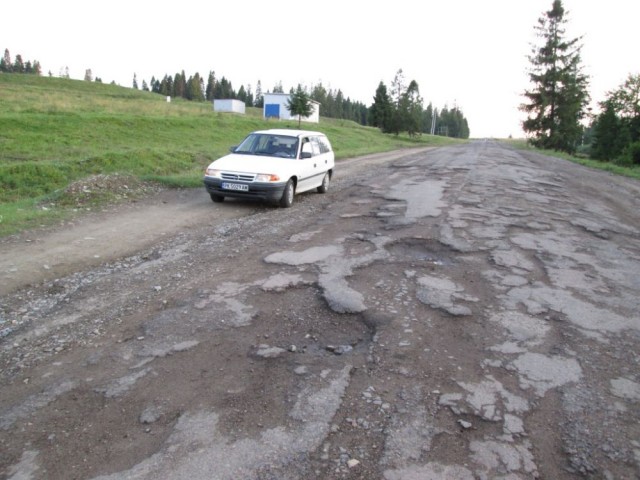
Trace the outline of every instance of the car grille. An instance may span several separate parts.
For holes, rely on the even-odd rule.
[[[240,174],[223,172],[220,177],[224,180],[230,180],[250,182],[254,181],[255,177],[255,174]]]

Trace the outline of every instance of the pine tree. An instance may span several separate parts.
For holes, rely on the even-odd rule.
[[[585,108],[589,100],[587,89],[588,77],[582,73],[580,52],[581,48],[580,42],[581,38],[566,40],[564,26],[567,22],[563,5],[561,0],[554,0],[552,8],[539,18],[536,28],[537,35],[542,41],[542,46],[533,46],[532,53],[528,58],[531,64],[529,75],[533,88],[523,93],[529,102],[521,105],[521,110],[527,113],[528,117],[523,123],[523,130],[532,137],[529,141],[539,147],[574,152],[582,132],[580,121],[586,114]]]
[[[391,99],[387,91],[386,85],[381,80],[374,96],[374,101],[370,109],[370,122],[372,126],[380,128],[382,132],[386,133],[390,132],[390,123],[392,115],[392,108]]]
[[[602,160],[624,160],[638,163],[633,152],[640,148],[640,75],[629,75],[625,82],[616,89],[607,93],[607,99],[600,104],[602,112],[596,119],[593,126],[594,133],[593,137],[591,157]]]
[[[287,101],[287,107],[292,116],[298,116],[298,126],[300,129],[301,119],[303,117],[309,117],[313,112],[313,108],[309,94],[306,91],[299,83],[296,89]]]
[[[252,88],[250,84],[248,84],[247,89],[245,104],[247,106],[253,107],[254,103],[254,95],[252,91]]]
[[[254,102],[255,107],[259,108],[263,108],[264,104],[264,99],[262,91],[261,82],[259,79],[257,82],[255,96],[255,104]]]
[[[92,82],[93,80],[92,70],[90,69],[86,69],[85,72],[84,81]]]
[[[182,70],[181,73],[176,73],[174,78],[173,85],[173,97],[180,98],[186,98],[187,86],[187,81],[186,76],[184,70]]]
[[[423,112],[422,117],[422,132],[424,133],[431,134],[431,130],[434,118],[434,110],[432,104],[433,103],[429,103],[427,107]]]
[[[132,85],[133,89],[138,90],[138,88],[137,75],[134,73]]]
[[[401,104],[401,110],[403,119],[402,126],[404,131],[405,129],[411,138],[418,135],[421,133],[421,123],[423,107],[423,101],[419,93],[419,87],[416,81],[412,80],[407,88],[406,92],[402,95]]]
[[[5,49],[3,58],[0,61],[0,71],[7,73],[11,73],[13,69],[13,65],[12,65],[10,53],[8,49]]]
[[[13,72],[16,73],[25,73],[25,68],[22,57],[19,53],[18,55],[16,55],[13,68]]]
[[[247,98],[246,90],[242,84],[238,91],[237,95],[237,99],[245,103]]]
[[[205,95],[206,100],[211,102],[214,98],[215,84],[215,73],[214,71],[210,71],[208,75],[208,77]]]
[[[324,107],[326,105],[327,91],[321,82],[311,88],[311,94],[310,92],[311,99],[319,103]],[[326,115],[326,111],[322,114]]]
[[[596,159],[605,161],[612,160],[619,156],[622,151],[620,139],[621,135],[621,123],[616,113],[614,102],[608,101],[604,105],[604,110],[597,118],[593,125],[594,135],[591,153],[591,157]]]
[[[406,90],[405,83],[405,78],[402,69],[399,69],[396,74],[391,84],[391,93],[390,95],[393,107],[392,114],[388,127],[388,132],[398,135],[402,129],[404,121],[401,103],[404,94]]]

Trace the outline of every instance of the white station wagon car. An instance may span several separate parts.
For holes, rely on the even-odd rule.
[[[225,197],[250,198],[275,203],[283,207],[291,207],[295,194],[315,189],[320,193],[326,193],[334,170],[334,153],[328,139],[323,133],[310,131],[278,129],[251,132],[238,146],[230,148],[231,153],[211,163],[205,171],[204,184],[213,202],[222,202]]]

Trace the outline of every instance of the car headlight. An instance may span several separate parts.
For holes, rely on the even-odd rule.
[[[208,167],[205,171],[205,176],[213,177],[217,178],[221,178],[221,171],[217,169],[209,168]]]
[[[276,182],[280,180],[279,176],[275,174],[257,174],[255,180],[255,181],[260,182]]]

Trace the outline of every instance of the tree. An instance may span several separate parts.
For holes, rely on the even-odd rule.
[[[604,104],[604,110],[596,119],[593,126],[593,140],[591,153],[591,157],[596,159],[605,161],[612,160],[619,156],[622,152],[623,146],[621,140],[622,135],[628,136],[628,132],[622,132],[621,126],[621,122],[617,115],[613,102],[609,101]]]
[[[630,74],[624,83],[614,90],[607,93],[607,99],[600,104],[602,112],[595,120],[593,126],[593,139],[591,157],[602,160],[626,160],[635,163],[640,163],[635,157],[634,153],[640,146],[640,75],[634,75]]]
[[[589,100],[588,89],[588,77],[582,73],[580,52],[582,47],[579,43],[582,38],[565,39],[564,25],[566,24],[565,11],[561,0],[553,0],[552,9],[541,15],[535,28],[538,37],[542,40],[542,45],[532,47],[532,53],[528,57],[531,64],[529,75],[532,86],[531,90],[525,90],[524,95],[529,102],[521,104],[521,110],[527,113],[528,117],[523,123],[523,130],[530,136],[530,142],[539,147],[570,152],[574,151],[581,136],[582,128],[580,122],[586,114],[585,108]]]
[[[164,96],[172,96],[174,92],[173,91],[173,78],[170,76],[165,74],[165,75],[160,83],[159,92],[161,94]]]
[[[246,96],[245,105],[251,107],[254,105],[254,95],[252,91],[252,87],[249,83],[246,90]]]
[[[370,122],[372,126],[380,128],[383,133],[388,133],[393,112],[393,109],[390,96],[388,94],[386,85],[381,80],[380,82],[374,96],[374,101],[370,109]]]
[[[235,99],[236,95],[234,90],[230,81],[229,81],[223,76],[220,80],[216,82],[214,90],[214,99]]]
[[[10,53],[8,49],[5,49],[3,58],[0,61],[0,71],[8,73],[12,72],[13,68],[13,65],[11,59]]]
[[[432,127],[434,123],[434,111],[433,107],[430,102],[427,107],[422,114],[422,133],[432,134]]]
[[[399,134],[403,127],[404,122],[402,101],[404,95],[406,91],[404,74],[401,68],[399,69],[396,74],[391,84],[391,93],[390,95],[393,107],[390,121],[388,127],[388,132],[397,135]]]
[[[208,75],[207,85],[206,86],[205,97],[207,101],[213,101],[214,97],[215,85],[215,73],[214,71],[210,71]]]
[[[84,81],[92,82],[93,80],[92,70],[90,69],[86,69],[85,72]]]
[[[137,75],[134,73],[132,85],[133,89],[138,90],[138,88]]]
[[[19,54],[17,55],[16,55],[13,68],[13,72],[16,73],[25,73],[25,66],[21,55]]]
[[[327,93],[328,93],[326,89],[321,82],[311,88],[310,92],[311,99],[317,102],[323,106],[323,109],[326,105],[327,101]],[[323,113],[325,115],[328,113],[324,110]]]
[[[176,73],[174,77],[173,86],[173,97],[180,98],[186,98],[187,86],[187,81],[186,76],[184,70],[182,70],[181,73]]]
[[[205,93],[204,82],[197,71],[192,77],[191,75],[186,83],[185,96],[188,100],[195,101],[205,101]]]
[[[421,124],[423,108],[423,101],[419,93],[419,87],[416,81],[412,80],[406,90],[403,94],[401,99],[402,129],[407,131],[410,137],[418,136],[421,132]]]
[[[309,94],[306,91],[299,83],[296,90],[292,93],[287,101],[287,107],[291,114],[292,115],[298,115],[298,126],[300,129],[301,119],[303,117],[309,117],[313,112],[313,108]]]
[[[247,98],[247,94],[243,84],[241,85],[237,93],[237,99],[243,102],[244,103],[246,103]]]
[[[255,99],[254,106],[258,108],[263,108],[264,104],[264,98],[262,93],[262,89],[261,82],[259,79],[257,82],[255,95]]]

